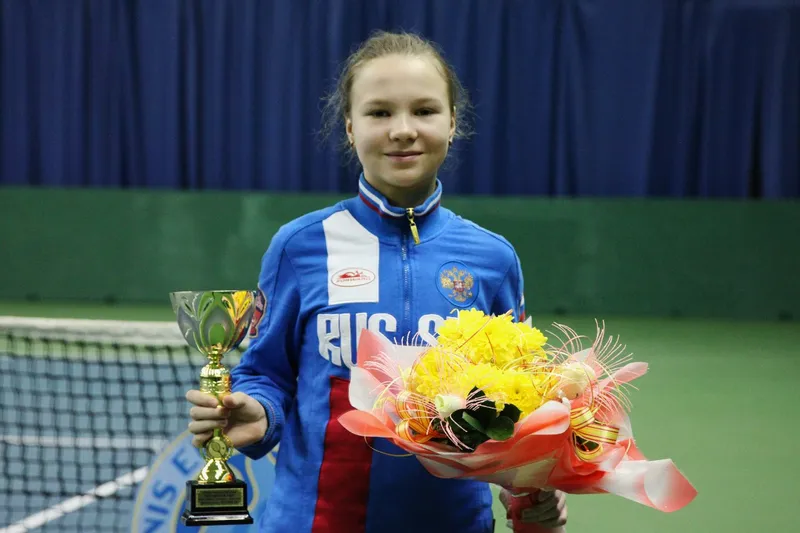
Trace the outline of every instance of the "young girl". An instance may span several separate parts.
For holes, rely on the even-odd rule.
[[[336,418],[350,408],[348,393],[349,370],[355,365],[358,334],[364,327],[398,340],[430,335],[455,308],[477,308],[496,315],[512,310],[518,319],[524,318],[522,271],[515,250],[506,240],[458,216],[441,206],[442,186],[436,176],[454,139],[460,135],[463,93],[455,73],[431,44],[411,34],[377,33],[348,59],[330,105],[344,122],[347,144],[362,165],[358,196],[290,222],[277,232],[263,258],[257,289],[266,311],[253,325],[251,345],[231,374],[233,393],[218,408],[215,398],[192,390],[186,396],[193,405],[189,427],[199,447],[221,426],[239,451],[257,460],[280,443],[274,486],[258,531],[282,533],[437,532],[450,533],[489,533],[494,530],[491,493],[487,483],[436,478],[391,443],[381,439],[368,442],[345,431]],[[539,503],[527,510],[527,520],[552,528],[564,525],[566,512],[562,493],[546,493]]]

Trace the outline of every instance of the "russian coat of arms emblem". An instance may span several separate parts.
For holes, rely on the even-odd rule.
[[[474,277],[468,270],[455,266],[440,271],[439,281],[440,287],[446,291],[446,295],[453,300],[459,303],[463,303],[471,299],[473,296]]]

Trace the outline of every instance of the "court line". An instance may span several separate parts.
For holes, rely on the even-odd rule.
[[[69,498],[45,510],[32,514],[9,526],[0,529],[0,533],[23,533],[42,526],[67,514],[78,510],[98,500],[96,499],[110,496],[124,488],[141,482],[146,478],[149,467],[142,467],[119,477],[112,481],[100,485],[81,495]],[[170,442],[165,439],[86,437],[28,435],[11,435],[0,435],[0,441],[9,445],[101,449],[149,449],[155,452],[161,452]]]
[[[42,526],[67,514],[91,504],[101,498],[109,497],[124,488],[141,482],[146,478],[149,467],[142,467],[106,483],[100,485],[82,495],[70,498],[42,511],[33,514],[7,527],[0,529],[0,533],[23,533]]]

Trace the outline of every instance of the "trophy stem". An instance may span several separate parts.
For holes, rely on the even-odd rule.
[[[223,353],[209,353],[208,356],[209,363],[201,370],[200,381],[200,391],[214,395],[221,404],[222,398],[230,393],[231,386],[230,383],[230,374],[227,368],[220,363],[223,357]]]
[[[197,477],[197,482],[203,484],[210,484],[227,483],[235,481],[235,476],[226,461],[232,456],[233,448],[230,441],[221,428],[214,428],[212,438],[204,444],[203,455],[206,462]],[[217,351],[213,351],[208,354],[209,363],[201,370],[200,383],[200,391],[214,395],[221,406],[223,397],[231,393],[230,374],[227,368],[221,364],[223,354]]]

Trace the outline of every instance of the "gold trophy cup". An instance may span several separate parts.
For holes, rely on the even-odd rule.
[[[208,364],[200,371],[200,390],[215,396],[221,405],[222,397],[231,393],[230,372],[220,363],[223,356],[238,347],[246,336],[255,308],[255,291],[241,290],[216,290],[212,291],[183,291],[170,293],[171,302],[181,332],[186,342],[208,358]],[[247,509],[248,496],[247,483],[236,478],[226,461],[232,456],[234,449],[231,442],[221,429],[214,429],[212,438],[207,441],[201,451],[205,463],[196,479],[186,481],[186,505],[181,520],[186,526],[201,526],[235,524],[252,524],[253,520]]]

